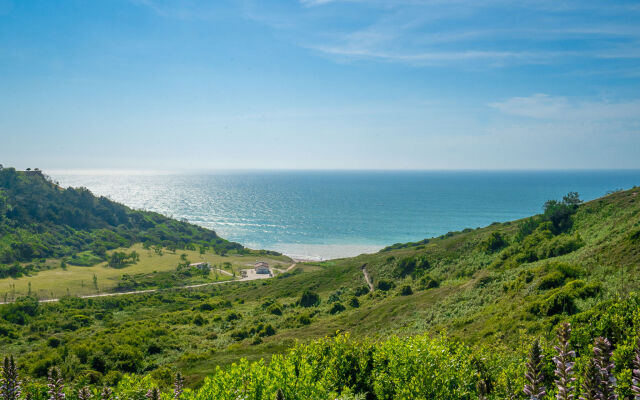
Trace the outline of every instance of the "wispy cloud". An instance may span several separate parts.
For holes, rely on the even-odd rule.
[[[571,100],[565,97],[557,97],[544,94],[536,94],[526,97],[514,97],[501,102],[490,103],[489,106],[505,114],[522,117],[550,120],[576,120],[581,121],[618,120],[640,120],[640,100],[632,100],[624,102],[618,102]]]
[[[262,23],[275,22],[270,26],[289,36],[296,44],[341,62],[363,60],[399,63],[417,66],[469,63],[503,67],[513,65],[562,63],[569,59],[616,60],[635,60],[640,58],[640,30],[630,17],[640,13],[640,9],[622,4],[605,4],[595,1],[533,1],[513,2],[505,0],[479,0],[470,2],[462,0],[299,0],[299,11],[289,10],[286,15],[264,6],[256,14]]]
[[[129,0],[134,4],[148,8],[160,16],[168,18],[184,20],[208,20],[220,17],[216,3],[198,0],[183,0],[179,1],[165,0]]]

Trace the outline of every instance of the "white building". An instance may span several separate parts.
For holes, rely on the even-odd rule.
[[[256,274],[269,274],[271,273],[269,267],[268,263],[267,263],[263,261],[259,261],[254,264],[254,269]]]

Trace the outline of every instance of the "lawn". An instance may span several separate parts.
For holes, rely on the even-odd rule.
[[[116,287],[123,274],[133,275],[142,274],[151,275],[158,272],[174,271],[181,260],[181,255],[186,254],[188,259],[191,263],[206,261],[215,266],[238,276],[239,270],[250,266],[258,260],[265,261],[278,268],[286,268],[293,262],[286,256],[264,256],[254,252],[247,255],[234,254],[226,256],[222,256],[209,252],[201,255],[198,251],[186,250],[178,250],[174,252],[164,250],[159,254],[150,249],[144,249],[140,243],[129,248],[117,250],[129,252],[134,250],[140,254],[139,262],[117,269],[108,267],[106,261],[92,266],[83,266],[67,265],[65,269],[58,267],[41,271],[34,275],[15,278],[0,279],[0,301],[11,300],[17,297],[31,293],[42,299],[58,298],[67,295],[75,295],[79,296],[110,292]],[[230,275],[212,272],[208,278],[199,278],[197,282],[187,283],[199,283],[212,282],[232,279]],[[47,260],[47,265],[60,265],[60,260]],[[94,275],[97,279],[97,290],[94,284]]]

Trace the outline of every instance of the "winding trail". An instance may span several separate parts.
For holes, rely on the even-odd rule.
[[[76,296],[83,299],[92,298],[118,296],[151,293],[166,291],[176,290],[197,288],[228,283],[255,280],[250,278],[248,279],[233,279],[225,281],[204,283],[166,288],[152,289],[123,292],[115,292]],[[58,302],[60,298],[56,298],[52,299],[47,299],[37,300],[41,303]],[[292,263],[285,271],[289,271],[295,267],[298,263]],[[9,304],[13,303],[15,300],[0,303],[0,305]],[[226,271],[218,270],[231,276],[233,275]]]
[[[366,269],[366,264],[363,264],[361,267],[364,278],[369,287],[370,291],[371,292],[373,292],[375,290],[369,274],[367,270]]]

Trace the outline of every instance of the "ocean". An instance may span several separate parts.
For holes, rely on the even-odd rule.
[[[568,192],[577,191],[585,201],[596,198],[616,189],[627,189],[640,184],[640,170],[600,170],[596,171],[411,171],[404,172],[368,171],[232,171],[209,173],[172,174],[98,171],[55,171],[49,175],[63,186],[85,186],[97,195],[102,195],[136,209],[155,211],[213,229],[221,236],[249,247],[276,250],[291,256],[309,259],[329,259],[376,251],[390,244],[419,240],[466,228],[482,227],[492,223],[517,219],[541,212],[543,203],[549,199],[559,199]]]

